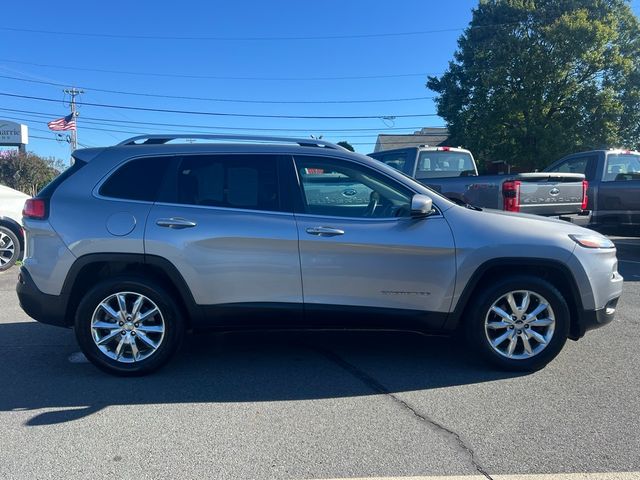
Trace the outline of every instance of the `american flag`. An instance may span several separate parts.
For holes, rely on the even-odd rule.
[[[48,127],[50,130],[57,131],[76,130],[76,120],[73,114],[68,114],[70,115],[48,122]]]

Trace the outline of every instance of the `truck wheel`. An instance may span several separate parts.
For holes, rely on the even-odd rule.
[[[87,293],[81,301],[76,313],[75,324],[75,331],[78,342],[85,356],[100,369],[112,374],[124,376],[144,375],[157,369],[166,363],[179,346],[184,334],[184,323],[180,310],[171,297],[163,288],[142,278],[117,278],[107,280],[97,285]]]
[[[569,308],[561,293],[547,281],[533,276],[513,276],[478,292],[466,312],[469,317],[463,326],[468,342],[484,359],[505,370],[520,371],[534,371],[542,368],[558,355],[565,343],[569,331],[570,317]]]
[[[0,271],[3,271],[7,270],[15,264],[20,254],[20,242],[16,235],[8,228],[0,226]]]

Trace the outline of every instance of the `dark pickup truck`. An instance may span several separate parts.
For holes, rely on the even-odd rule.
[[[572,154],[557,161],[545,169],[545,172],[556,173],[577,173],[584,174],[588,182],[588,198],[587,209],[591,211],[591,226],[598,227],[610,227],[631,226],[638,230],[640,226],[640,152],[628,150],[595,150]]]
[[[480,207],[557,217],[583,224],[589,223],[586,196],[587,184],[584,173],[560,170],[556,171],[501,175],[478,175],[476,164],[470,151],[461,148],[420,146],[376,152],[368,155],[399,170],[456,202]]]

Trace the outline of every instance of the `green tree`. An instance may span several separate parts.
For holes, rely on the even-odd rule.
[[[63,162],[54,158],[44,158],[30,152],[24,154],[16,152],[6,152],[0,156],[0,184],[19,190],[29,195],[33,196],[43,187],[58,175],[64,168]]]
[[[337,142],[337,145],[341,146],[346,149],[352,152],[356,151],[355,150],[354,148],[349,142],[345,141],[339,141],[341,142]]]
[[[437,93],[436,103],[438,112],[446,121],[453,142],[471,149],[480,161],[505,160],[522,169],[539,168],[570,152],[596,148],[621,146],[632,148],[640,146],[640,24],[625,0],[481,0],[473,12],[470,24],[458,41],[458,49],[442,77],[428,77],[427,87]]]

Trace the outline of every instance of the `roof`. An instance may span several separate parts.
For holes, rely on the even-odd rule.
[[[393,135],[387,134],[379,134],[377,140],[375,147],[374,152],[409,147],[413,147],[421,145],[438,146],[443,146],[447,144],[449,135],[446,127],[427,127],[410,134]]]

